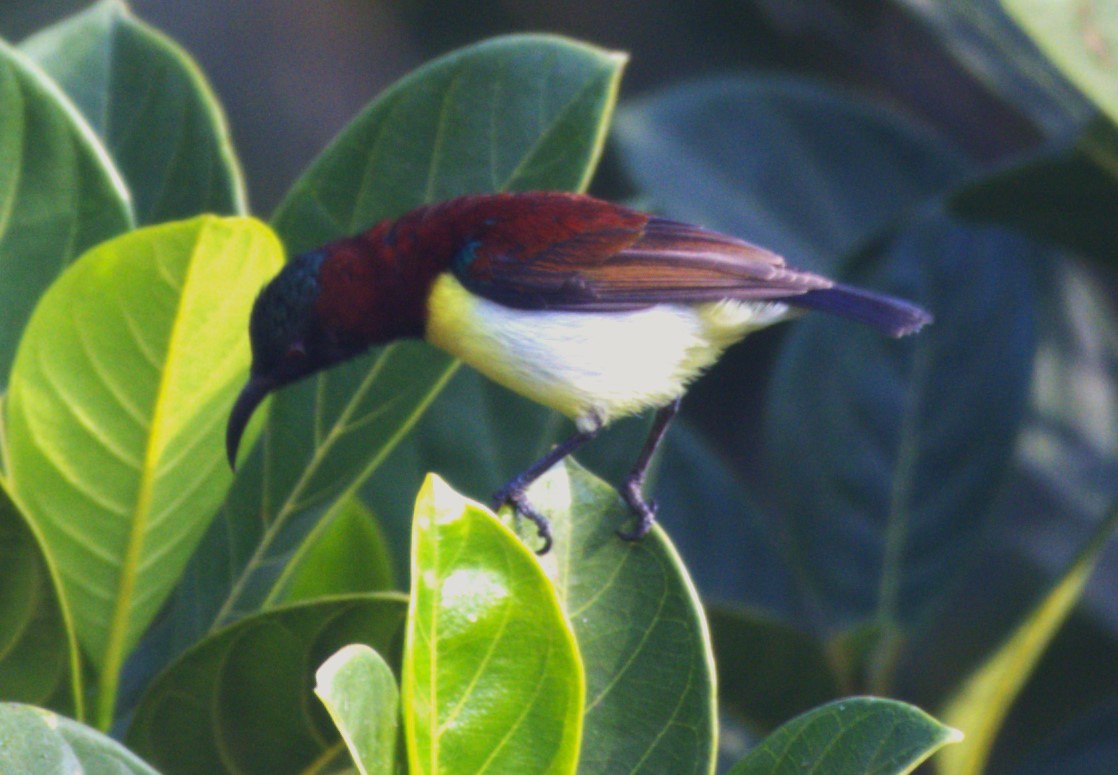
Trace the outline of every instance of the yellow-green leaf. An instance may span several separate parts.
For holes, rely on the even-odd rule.
[[[34,312],[16,355],[7,410],[12,495],[43,537],[45,551],[57,568],[81,644],[102,676],[99,724],[109,724],[118,673],[124,660],[165,599],[225,494],[232,477],[224,460],[222,437],[225,416],[243,381],[249,359],[245,326],[254,290],[281,265],[282,246],[266,226],[252,219],[204,216],[190,221],[143,229],[107,242],[85,254],[49,289]]]
[[[1005,9],[1061,71],[1063,75],[1095,102],[1113,121],[1118,122],[1118,90],[1114,86],[1118,75],[1118,60],[1114,57],[1118,44],[1118,15],[1112,2],[1095,0],[1001,0]]]
[[[940,715],[945,722],[963,731],[966,736],[964,743],[944,751],[937,761],[939,771],[945,775],[978,775],[982,773],[994,742],[1007,714],[1051,640],[1074,608],[1104,546],[1118,525],[1118,508],[1114,508],[1063,575],[1001,646],[962,685],[947,702]]]
[[[411,588],[402,682],[405,730],[412,774],[448,772],[574,773],[578,759],[585,689],[583,669],[571,629],[562,613],[555,591],[535,559],[520,541],[486,509],[459,496],[432,474],[420,489],[413,522]]]

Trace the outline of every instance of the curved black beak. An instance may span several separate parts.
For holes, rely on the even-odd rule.
[[[275,381],[267,377],[253,376],[242,390],[233,407],[228,421],[226,433],[226,448],[230,467],[235,471],[237,453],[242,435],[256,408],[275,386]]]

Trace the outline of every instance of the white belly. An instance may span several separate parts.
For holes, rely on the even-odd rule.
[[[751,331],[786,318],[790,312],[785,304],[723,301],[696,305],[666,304],[628,312],[595,313],[516,310],[469,293],[449,274],[437,279],[429,301],[427,339],[500,384],[579,421],[595,413],[603,422],[668,404],[683,393],[690,382],[718,359],[724,349]]]

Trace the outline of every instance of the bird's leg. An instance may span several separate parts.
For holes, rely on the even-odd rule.
[[[544,555],[550,550],[552,543],[551,529],[547,518],[530,504],[526,495],[526,489],[549,469],[598,435],[603,425],[601,418],[596,415],[590,415],[588,427],[580,429],[554,447],[507,483],[493,495],[493,507],[495,511],[506,503],[511,504],[516,515],[526,517],[535,524],[539,536],[544,542],[537,554]]]
[[[634,541],[640,539],[650,530],[655,517],[656,505],[654,501],[646,501],[643,496],[642,489],[648,467],[672,420],[679,410],[681,399],[677,398],[671,403],[659,409],[656,414],[647,438],[633,467],[623,481],[619,491],[623,499],[637,518],[637,524],[631,532],[618,531],[618,535],[625,540]]]

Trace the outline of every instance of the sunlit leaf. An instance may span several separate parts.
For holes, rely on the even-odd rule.
[[[527,548],[486,510],[454,493],[446,484],[432,474],[419,493],[413,527],[412,583],[402,687],[408,757],[412,773],[464,771],[575,773],[583,724],[584,676],[575,641],[552,586]]]
[[[326,707],[343,738],[354,762],[363,775],[393,772],[396,760],[396,746],[399,722],[399,691],[392,671],[376,651],[364,645],[356,644],[344,647],[328,659],[317,671],[315,691]]]
[[[1114,121],[1118,123],[1118,94],[1113,87],[1118,76],[1118,62],[1113,54],[1118,48],[1118,19],[1112,6],[1105,2],[1083,2],[1079,0],[1002,0],[1002,5],[1067,79],[1071,81]]]
[[[101,773],[117,775],[157,775],[156,771],[113,739],[79,723],[45,710],[15,703],[2,703],[0,707],[0,772],[24,775],[57,775],[61,773]]]
[[[227,289],[254,285],[277,269],[282,251],[273,234],[257,221],[208,217],[140,230],[103,244],[83,256],[49,289],[30,321],[14,363],[8,407],[11,489],[44,540],[44,549],[57,568],[80,641],[102,676],[100,723],[108,724],[121,663],[170,592],[231,482],[222,446],[222,422],[248,368],[248,347],[243,332],[250,298]]]

